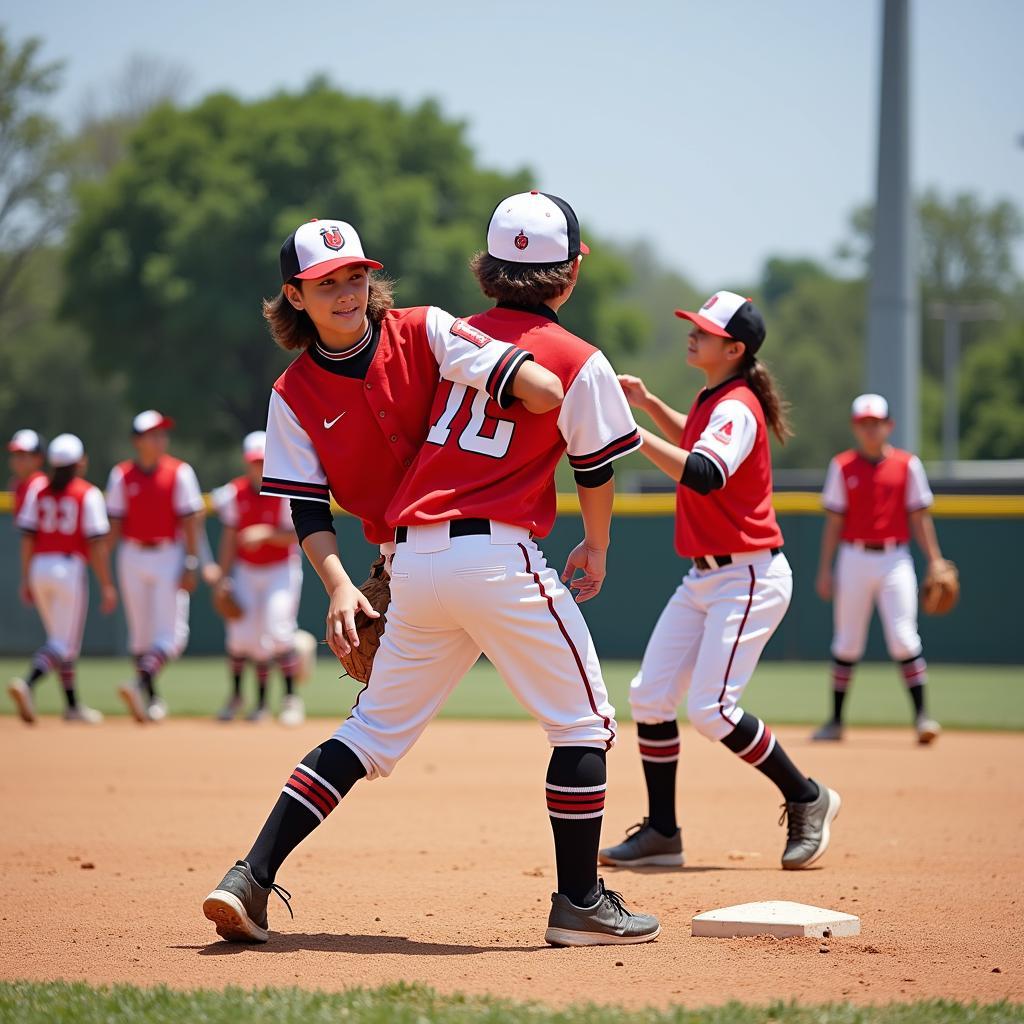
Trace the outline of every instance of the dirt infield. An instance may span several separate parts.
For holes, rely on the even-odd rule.
[[[295,921],[273,900],[271,943],[247,948],[221,943],[200,911],[201,900],[248,844],[295,761],[327,734],[327,723],[309,723],[300,730],[179,720],[141,729],[122,720],[91,730],[48,720],[31,730],[7,717],[0,720],[0,875],[4,882],[0,977],[170,984],[179,988],[280,985],[330,989],[403,980],[425,982],[444,992],[487,993],[560,1005],[591,1000],[635,1006],[773,1000],[881,1002],[937,996],[987,1001],[1024,998],[1024,954],[1019,940],[1024,894],[1024,739],[1014,734],[948,734],[932,749],[916,749],[907,731],[856,732],[840,749],[811,746],[803,729],[778,731],[798,761],[842,793],[844,806],[820,869],[788,874],[777,869],[782,842],[773,787],[727,752],[684,730],[682,801],[687,870],[605,871],[606,880],[636,907],[661,913],[664,934],[649,946],[554,951],[541,944],[554,870],[542,788],[547,752],[541,731],[527,724],[437,722],[391,780],[360,785],[287,865],[278,880],[294,893]],[[718,906],[772,897],[807,902],[859,914],[864,932],[855,939],[782,941],[691,939],[691,915]],[[615,838],[642,813],[642,781],[631,729],[611,756],[606,838]]]

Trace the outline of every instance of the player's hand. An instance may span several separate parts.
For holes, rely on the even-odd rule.
[[[212,589],[218,586],[218,585],[224,577],[224,573],[218,563],[210,562],[202,567],[201,574],[203,582]]]
[[[110,615],[117,607],[118,603],[118,596],[116,588],[111,584],[101,588],[101,598],[100,609],[103,615]]]
[[[833,573],[831,567],[822,567],[817,574],[815,585],[815,589],[818,596],[824,601],[831,601],[833,596]]]
[[[258,523],[245,527],[238,532],[237,539],[239,546],[243,548],[252,548],[264,543],[270,539],[275,534],[275,528],[269,524]]]
[[[600,591],[606,575],[607,549],[590,546],[585,538],[570,554],[561,576],[562,582],[568,585],[571,589],[576,591],[575,599],[577,603],[582,603],[596,596]],[[577,571],[583,575],[577,576]]]
[[[23,605],[27,607],[34,607],[34,600],[27,584],[23,582],[19,587],[19,597]]]
[[[191,594],[196,590],[198,583],[198,572],[195,570],[184,570],[179,581],[179,589]]]
[[[333,653],[339,658],[349,653],[353,647],[359,647],[358,635],[355,624],[356,611],[361,611],[372,619],[379,618],[379,614],[362,593],[350,580],[338,586],[332,591],[326,622],[326,640]]]
[[[629,405],[635,408],[645,409],[653,397],[647,388],[642,378],[633,375],[619,374],[617,378]]]

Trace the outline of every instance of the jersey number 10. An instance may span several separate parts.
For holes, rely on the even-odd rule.
[[[426,442],[439,446],[446,445],[451,433],[451,424],[465,403],[468,392],[473,395],[469,421],[458,436],[458,444],[462,450],[498,459],[503,458],[508,452],[515,426],[514,422],[489,416],[485,412],[489,397],[486,393],[472,390],[462,383],[452,383],[447,403],[444,410],[427,435]]]

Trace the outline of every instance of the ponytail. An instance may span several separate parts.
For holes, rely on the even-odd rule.
[[[744,380],[757,397],[769,426],[782,445],[794,434],[788,420],[789,404],[780,393],[774,380],[766,365],[758,361],[755,355],[745,352],[741,369]]]
[[[77,474],[77,464],[71,464],[71,465],[53,468],[50,477],[50,487],[56,494],[64,491]]]

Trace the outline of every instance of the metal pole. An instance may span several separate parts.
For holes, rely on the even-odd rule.
[[[958,458],[959,440],[959,374],[960,352],[960,318],[956,306],[947,307],[944,319],[943,344],[944,387],[944,403],[942,433],[942,446],[944,469],[944,476],[950,480],[954,474],[954,465]]]

